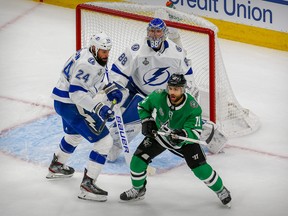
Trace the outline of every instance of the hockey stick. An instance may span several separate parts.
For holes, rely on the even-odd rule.
[[[175,139],[179,139],[185,141],[187,141],[199,144],[206,145],[206,146],[208,145],[206,141],[203,141],[194,139],[181,136],[175,135],[177,134],[172,134],[168,132],[169,133],[165,132],[162,132],[159,131],[155,132],[159,135],[164,136],[172,136],[174,140]]]
[[[128,137],[127,137],[123,119],[122,117],[121,108],[117,106],[116,105],[115,115],[116,123],[118,131],[119,137],[124,153],[125,160],[128,166],[130,167],[130,164],[132,157],[129,146]],[[147,169],[147,173],[150,175],[154,175],[156,172],[156,168],[148,165]]]
[[[164,136],[172,136],[173,138],[174,139],[179,139],[185,141],[187,141],[208,146],[208,145],[211,141],[214,135],[214,125],[212,125],[211,132],[209,136],[205,141],[199,140],[194,139],[181,136],[174,134],[172,135],[172,130],[167,130],[166,128],[167,132],[155,131],[154,134],[158,134]]]
[[[171,136],[175,139],[179,139],[185,141],[187,141],[199,144],[206,146],[211,153],[215,154],[219,153],[224,147],[226,145],[222,143],[218,144],[213,142],[211,142],[213,138],[214,134],[214,125],[212,125],[211,130],[211,132],[205,141],[199,140],[194,139],[181,136],[174,134],[172,136],[171,131],[165,132],[155,131],[155,135],[156,134],[163,136]]]
[[[95,131],[96,135],[97,135],[101,134],[106,124],[109,117],[107,117],[107,119],[106,117],[100,126],[99,129]],[[113,100],[111,106],[110,105],[110,110],[114,110],[113,109],[117,102],[116,100]]]

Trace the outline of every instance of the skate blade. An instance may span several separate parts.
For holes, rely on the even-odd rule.
[[[121,200],[121,198],[119,202],[123,203],[128,202],[134,202],[142,200],[146,197],[144,196],[139,197],[134,199],[128,200]]]
[[[72,174],[68,175],[64,175],[62,174],[49,172],[46,176],[47,179],[57,179],[66,178],[70,178],[74,175]]]
[[[230,202],[225,205],[225,206],[230,209],[232,205],[231,206],[231,202]]]
[[[79,199],[88,200],[94,201],[103,202],[107,201],[107,197],[106,195],[102,195],[90,193],[86,191],[81,191],[79,195],[78,196]]]

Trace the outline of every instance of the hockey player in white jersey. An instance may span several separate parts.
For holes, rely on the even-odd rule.
[[[190,78],[190,83],[193,79],[193,72],[189,62],[182,48],[167,38],[168,30],[164,21],[158,18],[154,18],[149,24],[147,30],[147,36],[142,42],[136,43],[129,47],[121,54],[113,65],[111,70],[110,79],[119,84],[128,88],[130,92],[130,97],[136,95],[134,94],[139,93],[145,96],[157,89],[164,88],[172,72],[173,71],[178,70],[188,78]]]
[[[129,90],[129,94],[122,107],[126,110],[123,113],[123,120],[127,130],[128,140],[131,140],[134,136],[140,132],[141,126],[137,110],[137,104],[146,96],[157,89],[166,88],[167,81],[173,72],[176,71],[184,75],[188,81],[188,88],[190,88],[190,92],[197,91],[193,76],[193,71],[190,62],[182,48],[171,40],[167,38],[168,32],[167,26],[163,20],[159,18],[154,18],[149,23],[147,29],[147,35],[143,41],[137,42],[125,49],[111,67],[110,79]],[[110,161],[115,160],[121,152],[121,145],[118,136],[116,126],[111,128],[111,134],[114,140],[114,144],[108,157]]]
[[[122,92],[112,83],[108,83],[106,78],[107,68],[107,62],[112,44],[111,40],[105,33],[101,32],[93,36],[90,40],[89,47],[79,50],[68,59],[61,73],[60,78],[56,86],[53,90],[52,97],[54,100],[54,107],[56,112],[61,116],[65,135],[60,142],[59,147],[53,156],[52,162],[49,167],[48,179],[70,177],[74,174],[74,169],[66,164],[67,161],[76,148],[84,138],[92,144],[92,149],[87,159],[87,167],[84,171],[84,176],[80,188],[79,198],[84,199],[100,201],[106,201],[108,192],[102,189],[96,185],[96,181],[106,160],[109,151],[112,145],[113,141],[108,129],[105,125],[105,121],[114,121],[114,115],[113,108],[114,103],[120,103],[122,99]],[[110,108],[109,101],[114,101]]]

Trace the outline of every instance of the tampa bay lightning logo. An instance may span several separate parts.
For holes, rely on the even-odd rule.
[[[135,44],[130,48],[134,51],[138,51],[140,47],[140,45],[139,44]]]
[[[95,65],[95,59],[96,58],[92,57],[88,59],[88,62],[93,65]]]
[[[143,79],[144,85],[157,86],[159,86],[167,82],[170,76],[170,74],[168,70],[166,70],[170,67],[166,67],[162,68],[155,68],[151,70],[144,74]]]

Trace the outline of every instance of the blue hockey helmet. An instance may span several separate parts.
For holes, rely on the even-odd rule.
[[[158,18],[155,18],[149,22],[147,29],[147,38],[149,42],[150,47],[153,48],[159,48],[162,42],[166,40],[168,34],[168,30],[166,24],[162,19]]]

